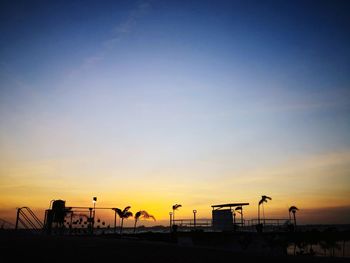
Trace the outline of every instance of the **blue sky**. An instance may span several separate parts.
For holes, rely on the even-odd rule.
[[[93,191],[89,179],[98,176],[108,178],[110,184],[127,180],[131,182],[151,182],[161,188],[177,179],[194,190],[199,179],[203,186],[217,180],[251,179],[264,176],[277,167],[289,167],[312,160],[340,160],[314,172],[319,177],[316,186],[310,186],[310,192],[339,192],[338,205],[348,205],[350,193],[346,189],[350,184],[345,175],[349,169],[350,135],[350,64],[349,3],[345,1],[101,1],[2,1],[0,11],[0,150],[3,186],[9,191],[8,181],[22,182],[13,170],[20,171],[34,170],[26,178],[34,176],[30,186],[54,187],[46,179],[56,175],[66,182],[62,187],[75,189],[83,181],[87,180],[86,191],[77,192],[84,196]],[[341,171],[334,178],[334,187],[321,176],[333,169]],[[274,191],[257,180],[251,190],[263,194],[265,190]],[[210,190],[220,201],[229,198],[216,188]],[[288,182],[295,180],[282,173],[276,176]],[[297,171],[302,179],[310,170]],[[190,191],[179,185],[176,191]],[[179,197],[170,193],[168,199],[173,200]],[[46,192],[39,197],[51,199]],[[110,191],[100,186],[98,192]],[[203,198],[193,194],[192,200]],[[230,191],[232,185],[228,184],[226,192]]]

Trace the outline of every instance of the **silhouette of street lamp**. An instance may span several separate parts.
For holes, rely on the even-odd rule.
[[[93,212],[92,227],[92,233],[93,231],[95,219],[95,208],[97,200],[97,197],[93,197],[93,201],[92,201],[94,205]]]
[[[196,227],[196,216],[197,210],[193,210],[194,218],[194,230]]]
[[[92,222],[93,214],[93,208],[89,207],[89,217],[87,221],[88,223],[88,228],[91,234],[92,234],[93,230],[92,231],[93,227],[93,222],[92,224],[93,220]]]
[[[95,206],[97,201],[97,197],[93,197],[94,211],[94,217],[95,215]]]

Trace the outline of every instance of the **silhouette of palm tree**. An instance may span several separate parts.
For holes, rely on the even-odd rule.
[[[272,200],[272,198],[265,195],[264,194],[259,202],[258,207],[258,223],[260,226],[260,205],[263,205],[263,213],[264,223],[265,225],[265,220],[264,207],[264,203],[267,203],[267,200]]]
[[[172,206],[173,214],[173,225],[175,222],[175,210],[176,210],[180,207],[182,207],[182,205],[180,204],[176,204]]]
[[[113,208],[113,209],[118,215],[121,219],[122,220],[121,223],[120,234],[122,234],[123,224],[124,219],[126,219],[132,216],[133,215],[132,212],[128,211],[128,210],[132,207],[128,206],[123,209],[125,210],[122,210],[118,208]]]
[[[137,221],[142,218],[147,219],[151,218],[155,221],[156,221],[155,217],[153,215],[147,214],[149,213],[143,210],[141,210],[136,213],[134,217],[135,221],[134,228],[134,232],[135,234],[136,230]]]
[[[293,213],[294,225],[295,228],[296,226],[296,216],[295,215],[297,210],[300,210],[295,206],[291,206],[289,209],[289,216],[290,218],[290,214]]]

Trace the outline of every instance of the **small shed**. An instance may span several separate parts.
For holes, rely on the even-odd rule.
[[[230,231],[235,229],[235,225],[239,224],[242,226],[244,225],[243,212],[243,206],[246,206],[250,204],[248,203],[228,203],[230,204],[212,205],[213,210],[212,211],[212,222],[214,230],[226,231]],[[240,223],[236,223],[236,212],[240,214]]]

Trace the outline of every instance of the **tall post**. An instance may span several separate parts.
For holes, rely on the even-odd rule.
[[[175,225],[175,209],[173,209],[172,216],[172,225]]]
[[[194,229],[196,229],[196,216],[197,210],[193,210],[194,218]]]
[[[97,197],[93,197],[93,202],[94,206],[93,210],[93,214],[92,229],[92,233],[93,233],[95,218],[95,216],[96,208],[95,208],[97,200]]]
[[[93,233],[92,228],[92,212],[93,208],[89,208],[89,223],[90,233],[92,234]]]
[[[171,212],[169,212],[170,220],[169,222],[170,232],[172,231],[172,217],[173,213]]]
[[[243,205],[241,208],[241,226],[245,225],[244,224],[243,215]]]
[[[264,207],[264,203],[262,203],[263,217],[263,221],[264,227],[266,223],[265,222],[265,216]]]
[[[114,210],[115,213],[114,218],[114,233],[116,233],[116,217],[117,213],[115,208]]]

